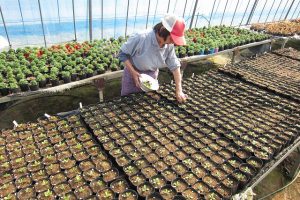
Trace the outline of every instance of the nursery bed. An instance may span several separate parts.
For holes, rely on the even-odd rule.
[[[104,103],[83,107],[78,115],[73,115],[60,119],[56,117],[40,118],[37,123],[22,124],[12,130],[2,130],[0,136],[0,151],[2,156],[0,162],[1,177],[0,196],[23,199],[28,198],[24,194],[42,199],[62,198],[66,195],[75,198],[91,198],[100,197],[110,199],[114,198],[151,199],[171,198],[182,199],[182,196],[188,199],[218,199],[222,198],[227,199],[246,188],[272,167],[274,160],[286,156],[299,138],[300,111],[298,104],[218,72],[213,71],[205,74],[184,80],[183,87],[190,100],[184,104],[178,104],[173,96],[175,86],[170,84],[162,85],[158,93],[136,94],[114,99]]]
[[[139,194],[143,197],[148,197],[169,195],[173,197],[177,195],[182,195],[187,198],[227,198],[245,188],[260,170],[267,170],[263,166],[270,162],[283,150],[289,147],[294,140],[299,137],[299,109],[296,104],[252,86],[215,72],[204,74],[184,81],[184,89],[191,98],[186,104],[178,105],[173,97],[174,85],[163,85],[158,95],[150,92],[149,96],[140,94],[127,97],[102,104],[87,107],[82,110],[82,115],[106,150],[111,154],[135,186]],[[136,183],[136,178],[144,180]]]
[[[229,64],[219,69],[222,72],[237,77],[242,80],[253,84],[273,92],[277,94],[299,102],[300,102],[300,87],[299,89],[300,81],[300,71],[299,67],[300,65],[300,61],[294,58],[298,58],[299,51],[292,49],[285,49],[283,50],[275,51],[275,53],[268,53],[258,57],[254,59],[246,59],[239,63],[235,64]]]

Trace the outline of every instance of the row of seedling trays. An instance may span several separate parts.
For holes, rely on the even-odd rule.
[[[289,97],[298,101],[300,101],[300,97],[299,82],[298,78],[300,74],[300,68],[299,70],[300,61],[296,60],[282,56],[269,53],[254,59],[248,59],[236,64],[227,65],[219,69],[223,72],[230,74],[249,82],[270,90],[273,92]]]
[[[79,116],[74,115],[64,119],[59,119],[55,116],[48,119],[39,118],[38,123],[21,124],[13,130],[2,130],[0,137],[0,198],[3,199],[66,199],[89,199],[87,198],[110,199],[116,198],[123,199],[137,199],[137,193],[129,189],[130,185],[119,170],[114,167],[108,157],[95,141],[87,130],[80,121]]]
[[[142,95],[134,95],[104,104],[89,107],[82,110],[82,115],[91,128],[106,151],[113,156],[118,165],[123,168],[123,170],[137,190],[140,196],[151,199],[155,197],[158,198],[170,199],[183,197],[189,199],[195,199],[199,198],[210,199],[229,198],[246,184],[257,172],[264,164],[262,160],[255,156],[250,154],[232,141],[213,131],[213,129],[174,104],[166,100],[161,100],[157,101],[153,96],[157,94],[152,94],[152,96]]]
[[[277,49],[277,50],[271,52],[278,55],[285,56],[289,58],[296,59],[294,60],[299,60],[300,62],[300,51],[297,50],[290,47],[290,48]]]
[[[183,87],[187,89],[186,86],[194,90],[186,90],[191,99],[190,101],[181,107],[194,116],[199,118],[199,121],[206,123],[209,127],[225,137],[233,141],[241,147],[253,152],[258,146],[272,155],[279,152],[297,138],[299,134],[299,120],[300,114],[297,104],[280,99],[275,96],[262,91],[259,91],[254,87],[243,84],[238,81],[234,82],[226,89],[229,79],[222,76],[216,73],[209,73],[206,78],[200,77],[188,80]],[[167,98],[171,94],[173,89],[171,85],[167,85],[162,88],[161,94]],[[202,86],[208,83],[213,87],[207,89]],[[231,91],[233,92],[221,94],[219,88],[223,91]],[[236,84],[236,89],[230,88]],[[246,95],[240,95],[244,93]]]

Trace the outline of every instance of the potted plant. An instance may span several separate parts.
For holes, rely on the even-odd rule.
[[[39,73],[36,78],[36,81],[39,83],[39,87],[42,88],[46,87],[46,77],[41,73]]]
[[[4,96],[8,95],[9,91],[8,84],[4,82],[0,82],[0,92],[2,96]]]
[[[66,83],[72,82],[71,81],[71,73],[68,71],[62,71],[61,74],[62,74],[62,78],[65,84]]]
[[[16,93],[20,92],[20,88],[18,84],[15,82],[11,82],[10,81],[9,86],[11,93]]]
[[[56,86],[59,85],[59,81],[58,77],[56,73],[51,73],[49,77],[50,79],[50,83],[51,81],[52,86]]]
[[[35,91],[39,89],[39,88],[38,84],[36,80],[31,80],[30,84],[29,85],[31,91]]]

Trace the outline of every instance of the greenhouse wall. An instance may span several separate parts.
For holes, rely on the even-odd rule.
[[[210,1],[198,0],[112,0],[108,1],[100,0],[0,0],[1,13],[0,28],[0,35],[6,38],[12,48],[32,45],[43,46],[49,46],[74,40],[79,41],[83,41],[104,38],[126,36],[138,31],[152,27],[159,22],[163,15],[168,12],[177,14],[185,19],[188,28],[219,25],[242,26],[257,22],[267,22],[298,18],[300,13],[300,0],[251,0],[247,1],[237,0],[212,0]]]

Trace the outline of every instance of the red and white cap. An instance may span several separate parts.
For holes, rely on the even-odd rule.
[[[162,23],[165,28],[170,32],[171,37],[176,45],[186,45],[186,41],[184,35],[185,24],[184,19],[180,18],[173,14],[169,14],[168,12],[162,19]]]

